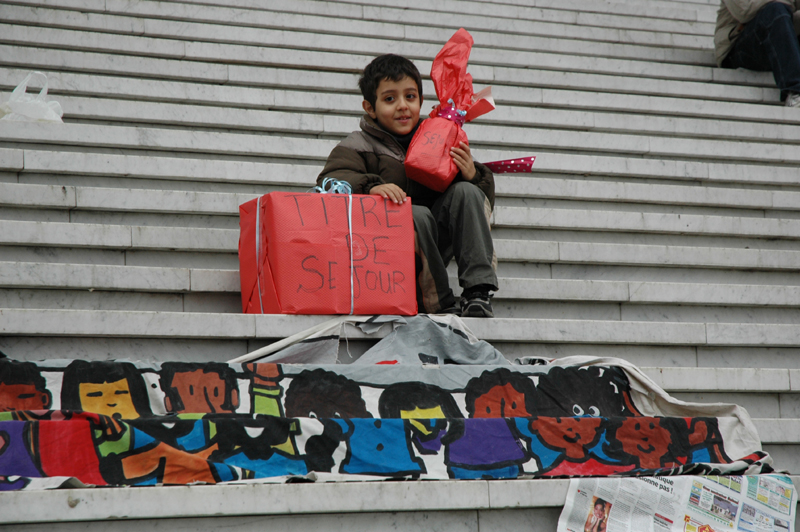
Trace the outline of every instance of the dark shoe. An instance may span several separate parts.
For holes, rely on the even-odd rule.
[[[461,312],[462,312],[460,307],[457,303],[447,308],[442,309],[436,312],[436,314],[452,314],[457,316],[461,316]]]
[[[492,295],[487,291],[466,291],[461,298],[461,317],[490,318],[494,316],[491,301]]]

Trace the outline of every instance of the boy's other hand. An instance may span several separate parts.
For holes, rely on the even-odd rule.
[[[389,183],[375,186],[368,192],[372,195],[377,195],[390,200],[397,204],[401,204],[405,202],[407,195],[400,187],[394,184]]]
[[[472,181],[477,173],[471,153],[468,144],[461,142],[459,147],[455,147],[451,148],[450,154],[461,173],[464,180],[468,181]]]

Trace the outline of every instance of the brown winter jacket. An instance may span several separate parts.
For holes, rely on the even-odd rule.
[[[406,177],[404,166],[405,150],[393,136],[379,127],[371,117],[365,114],[360,123],[361,131],[354,132],[333,149],[327,160],[325,167],[317,179],[317,184],[321,185],[323,178],[328,177],[346,181],[353,187],[353,192],[359,194],[368,194],[372,187],[380,184],[391,183],[398,185],[411,199],[413,204],[431,207],[441,193],[428,188]],[[493,173],[485,166],[475,161],[476,175],[472,182],[482,190],[493,208],[495,198]],[[455,180],[462,180],[460,172]]]

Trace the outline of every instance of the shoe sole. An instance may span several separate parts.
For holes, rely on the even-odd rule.
[[[493,310],[482,305],[477,303],[474,303],[464,308],[461,313],[461,317],[488,318],[494,318]]]

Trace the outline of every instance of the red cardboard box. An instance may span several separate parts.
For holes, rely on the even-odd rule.
[[[413,315],[417,313],[415,281],[414,228],[410,201],[397,205],[376,195],[360,195],[274,192],[240,205],[240,229],[239,252],[242,303],[244,313],[291,314],[351,314],[365,315],[380,314]]]

